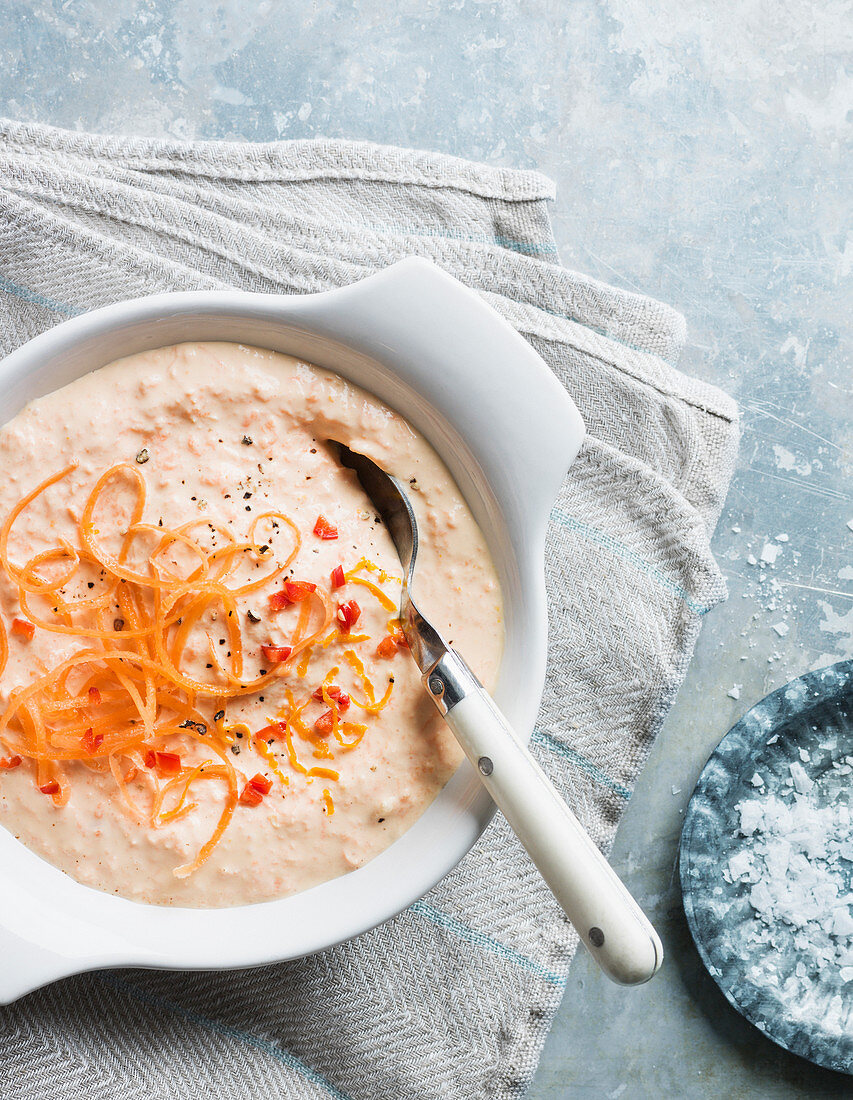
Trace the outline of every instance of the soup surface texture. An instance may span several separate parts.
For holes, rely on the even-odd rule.
[[[458,765],[462,753],[426,695],[398,625],[401,570],[392,542],[352,472],[341,467],[326,441],[336,439],[368,455],[408,486],[422,534],[416,583],[418,602],[489,687],[496,677],[503,639],[500,590],[484,539],[450,475],[429,445],[400,415],[341,377],[285,355],[235,344],[195,342],[137,354],[104,367],[29,405],[0,430],[0,615],[3,625],[0,684],[0,824],[43,858],[86,885],[146,903],[200,907],[232,906],[290,895],[360,867],[390,845],[423,813]]]

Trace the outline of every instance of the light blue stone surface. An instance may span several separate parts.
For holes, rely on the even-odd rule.
[[[741,461],[714,545],[732,596],[707,619],[690,673],[635,791],[617,839],[613,860],[661,929],[668,956],[663,972],[647,987],[628,992],[606,984],[585,956],[579,955],[529,1099],[677,1097],[784,1098],[850,1096],[850,1079],[819,1070],[776,1047],[739,1018],[702,970],[681,912],[674,862],[684,806],[708,753],[737,717],[761,696],[798,674],[853,654],[853,559],[851,309],[850,145],[853,98],[853,18],[848,0],[660,0],[527,0],[397,0],[5,0],[0,6],[0,112],[72,128],[166,137],[270,139],[334,135],[436,149],[497,164],[536,167],[558,180],[554,227],[565,264],[660,298],[685,312],[691,337],[681,367],[732,392],[745,411]],[[760,562],[765,545],[779,547],[775,562]]]

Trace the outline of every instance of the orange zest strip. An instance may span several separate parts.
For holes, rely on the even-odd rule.
[[[290,764],[296,771],[304,775],[308,776],[308,770],[298,760],[293,744],[290,722],[286,722],[284,731],[285,743]]]
[[[287,785],[287,778],[280,768],[273,752],[268,742],[262,737],[256,737],[253,742],[256,750],[265,760],[270,768],[283,785]]]
[[[313,767],[306,773],[310,777],[324,778],[336,781],[339,779],[339,773],[336,771],[322,767]]]
[[[375,584],[366,578],[356,575],[352,572],[345,574],[347,582],[361,585],[369,590],[377,599],[385,610],[390,612],[394,612],[398,610],[398,605],[389,597]]]
[[[367,730],[367,725],[346,722],[342,723],[340,731],[335,730],[335,736],[340,745],[345,751],[350,750],[358,746],[361,742]],[[344,741],[344,736],[350,737],[352,740]]]
[[[344,651],[343,656],[355,673],[361,678],[368,701],[371,705],[375,703],[375,689],[373,684],[366,674],[363,662],[353,650],[349,649]]]
[[[392,580],[399,584],[402,584],[402,577],[398,575],[394,575],[390,574],[376,563],[365,557],[362,557],[350,572],[354,574],[364,569],[379,575],[378,576],[380,583],[385,583],[390,580]]]
[[[370,714],[377,714],[388,705],[393,692],[394,681],[390,679],[383,697],[377,702],[372,700],[365,702],[360,700],[353,694],[349,693],[352,702],[361,709]]]

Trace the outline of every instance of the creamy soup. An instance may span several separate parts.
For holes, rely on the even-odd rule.
[[[425,610],[488,685],[494,682],[502,646],[501,595],[485,542],[449,473],[420,434],[376,398],[325,370],[277,353],[233,344],[202,343],[165,348],[125,358],[31,404],[0,430],[0,617],[3,621],[0,683],[0,824],[38,854],[82,883],[146,903],[203,907],[229,906],[287,896],[362,866],[406,831],[433,800],[462,758],[452,735],[426,696],[398,624],[401,570],[392,542],[352,472],[341,467],[326,442],[333,438],[365,453],[408,485],[421,530],[416,593]]]

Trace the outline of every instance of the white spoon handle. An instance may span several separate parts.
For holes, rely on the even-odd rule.
[[[472,684],[458,701],[447,699],[450,709],[445,711],[439,698],[434,699],[490,794],[521,841],[594,959],[613,981],[631,986],[650,980],[664,958],[661,942],[647,918],[492,700],[470,672]],[[436,698],[439,681],[434,669],[423,678],[428,691]]]

